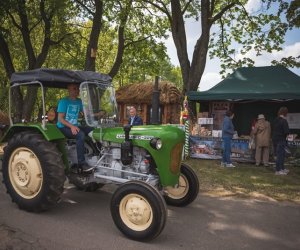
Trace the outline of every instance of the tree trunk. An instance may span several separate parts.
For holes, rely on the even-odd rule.
[[[21,1],[17,1],[18,7],[18,14],[20,19],[21,25],[22,26],[18,27],[20,29],[25,47],[28,60],[28,68],[33,70],[36,59],[33,48],[30,36],[30,32],[27,14],[26,11],[26,7],[25,0],[19,0]]]
[[[188,58],[186,39],[186,35],[183,15],[181,9],[180,0],[171,0],[171,8],[172,16],[170,22],[171,20],[171,29],[174,42],[176,47],[178,59],[180,64],[182,76],[184,84],[183,92],[186,93],[190,88],[188,84],[189,84],[190,66],[190,62]]]
[[[96,10],[93,16],[92,27],[92,29],[90,35],[89,41],[86,52],[85,70],[94,71],[95,71],[95,63],[97,51],[98,43],[99,38],[102,24],[103,6],[103,1],[95,0],[94,1]]]
[[[27,121],[30,121],[31,119],[32,111],[36,102],[37,96],[38,87],[36,86],[28,86],[27,94],[24,99],[24,103],[22,113],[23,117],[21,117]]]
[[[194,49],[192,62],[190,72],[190,76],[189,81],[187,85],[189,86],[189,91],[197,91],[200,82],[205,69],[209,43],[209,37],[210,33],[211,23],[209,20],[211,20],[210,7],[209,1],[202,0],[201,7],[201,28],[202,32],[200,38],[198,39]]]
[[[124,26],[120,26],[118,30],[118,49],[116,58],[114,62],[113,66],[110,71],[109,74],[112,78],[114,78],[118,72],[120,67],[122,63],[122,61],[124,50],[125,45],[124,32]]]
[[[7,77],[10,79],[11,76],[14,71],[15,71],[12,60],[9,50],[8,45],[5,40],[1,31],[0,32],[0,55],[1,55],[4,66],[6,73]]]
[[[4,38],[2,32],[0,32],[0,53],[8,79],[10,79],[13,72],[14,73],[15,71],[11,56],[7,43]],[[12,89],[12,100],[15,100],[16,105],[13,120],[21,121],[22,117],[23,95],[22,97],[22,95],[19,87],[16,87]]]

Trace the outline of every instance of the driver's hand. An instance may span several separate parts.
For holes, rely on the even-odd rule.
[[[71,126],[71,131],[73,135],[75,135],[81,130],[79,128],[75,126]]]

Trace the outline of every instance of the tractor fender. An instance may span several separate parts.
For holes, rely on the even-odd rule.
[[[40,133],[44,138],[46,140],[51,142],[55,142],[56,145],[59,151],[61,152],[63,161],[65,166],[68,167],[67,152],[66,154],[65,143],[65,137],[62,133],[56,126],[55,124],[46,124],[45,129],[43,128],[41,124],[14,124],[7,129],[3,137],[1,138],[0,143],[5,143],[17,133],[24,132],[22,131],[35,132]]]
[[[7,129],[4,135],[1,139],[1,143],[6,142],[15,134],[24,131],[34,131],[38,132],[43,135],[44,138],[48,141],[58,140],[65,139],[65,137],[62,133],[56,126],[55,124],[47,124],[44,129],[41,124],[14,124]]]

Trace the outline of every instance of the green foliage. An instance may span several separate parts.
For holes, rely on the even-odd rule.
[[[51,43],[45,61],[42,66],[49,68],[80,69],[84,68],[86,53],[92,22],[94,7],[94,1],[59,0],[42,1],[38,0],[31,1],[11,0],[0,6],[0,31],[9,46],[9,50],[15,71],[23,71],[29,68],[30,63],[29,57],[22,34],[19,29],[21,24],[17,4],[24,3],[23,12],[27,15],[30,32],[30,42],[33,47],[34,57],[38,57],[43,49],[45,36],[51,36]],[[161,75],[163,79],[174,81],[180,86],[182,82],[177,70],[173,68],[166,53],[166,46],[157,39],[164,37],[168,24],[165,18],[154,9],[143,9],[141,1],[122,0],[124,1],[103,1],[104,10],[96,60],[96,70],[105,73],[109,73],[114,63],[118,49],[118,28],[128,15],[128,21],[125,27],[125,48],[120,70],[114,80],[119,86],[138,81],[153,79],[155,75]],[[57,102],[64,94],[60,91],[48,89],[46,93],[46,110],[51,106],[55,106]],[[45,3],[45,14],[51,23],[50,33],[45,34],[45,24],[40,12],[40,3]],[[3,60],[0,61],[0,78],[2,88],[8,86],[8,80],[6,76]],[[39,92],[36,105],[39,109],[41,105]],[[4,99],[8,97],[3,95]]]
[[[294,26],[299,28],[300,26],[300,1],[298,0],[292,0],[287,10],[286,17],[289,23],[289,26],[292,27]]]
[[[228,69],[233,69],[244,66],[253,66],[255,62],[248,57],[248,53],[254,51],[258,57],[264,52],[272,53],[274,51],[280,51],[284,42],[284,37],[290,25],[285,20],[283,14],[287,12],[288,4],[284,1],[274,1],[264,0],[262,2],[261,9],[252,13],[247,12],[244,5],[248,1],[241,1],[228,11],[215,23],[216,25],[210,39],[210,58],[217,57],[222,60],[221,73],[224,76]],[[276,62],[274,60],[273,64],[280,64],[285,66],[294,67],[299,65],[299,58],[295,57],[289,57]],[[239,58],[236,56],[240,54]]]

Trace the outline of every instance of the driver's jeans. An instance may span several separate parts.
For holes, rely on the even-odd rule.
[[[83,127],[79,126],[80,131],[75,135],[73,135],[70,128],[68,127],[59,128],[60,130],[67,138],[72,139],[76,139],[76,144],[77,154],[78,164],[80,165],[85,163],[85,159],[84,152],[85,154],[84,142],[85,136],[87,136],[89,132],[90,132],[94,129],[90,127]]]

